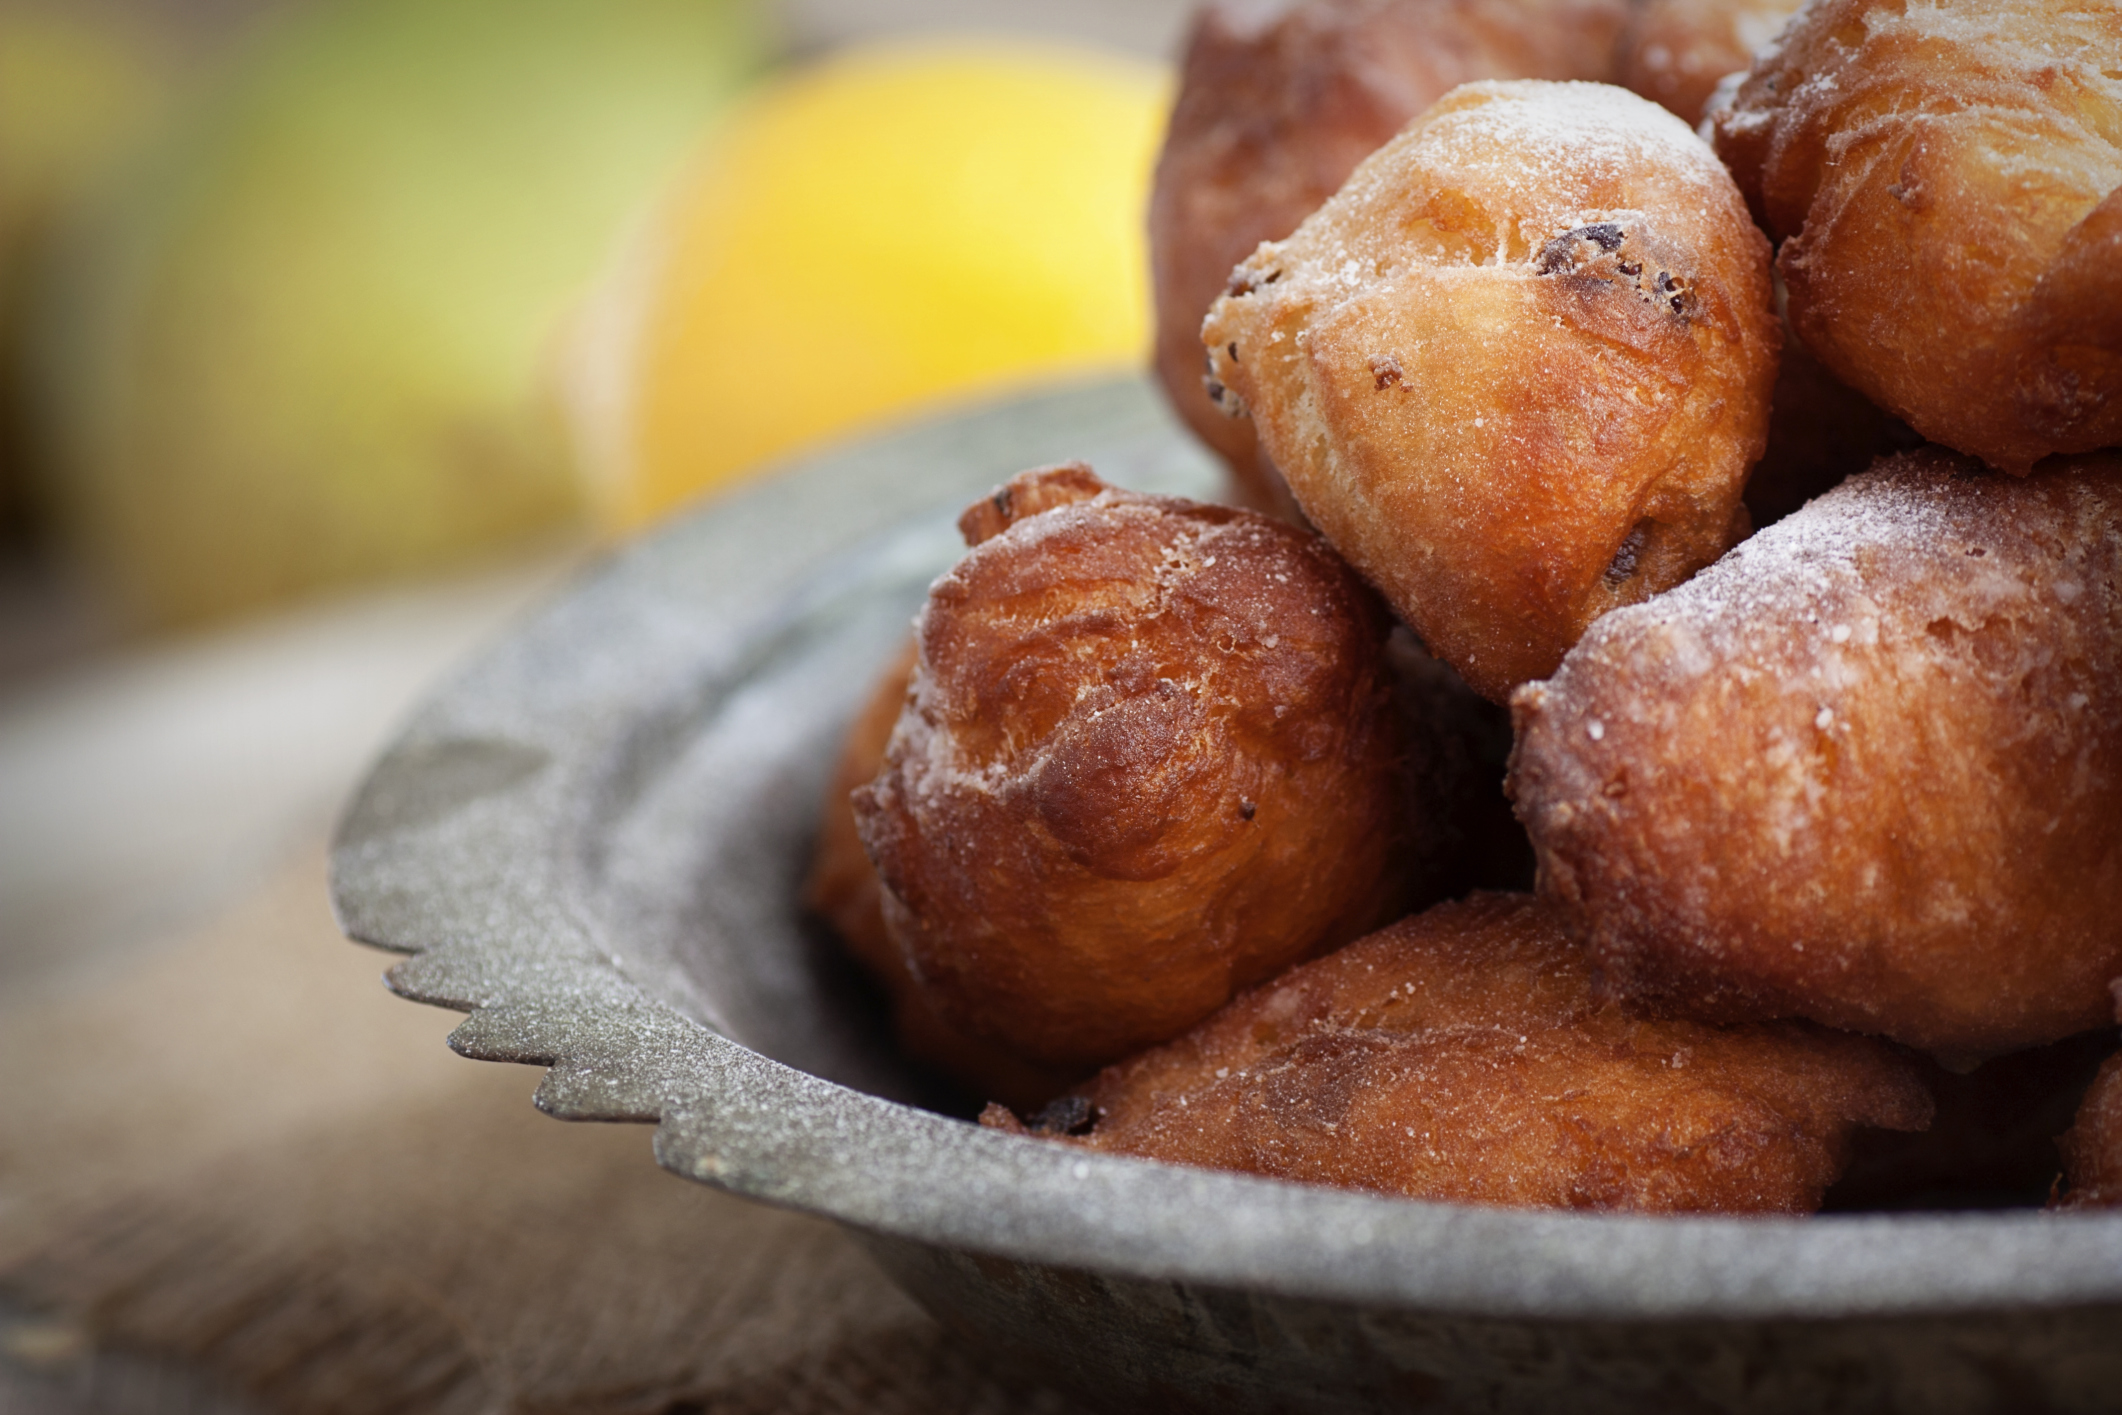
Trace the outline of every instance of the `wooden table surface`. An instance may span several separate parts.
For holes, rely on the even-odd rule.
[[[368,1411],[1061,1412],[1072,1408],[946,1337],[832,1224],[739,1202],[668,1175],[652,1164],[646,1127],[567,1126],[533,1111],[534,1070],[464,1061],[443,1046],[454,1016],[391,998],[378,983],[386,958],[342,939],[326,906],[324,848],[336,806],[418,689],[564,570],[550,566],[363,600],[82,666],[0,700],[0,1358],[0,1415],[153,1411]]]
[[[393,725],[430,681],[567,572],[560,559],[435,585],[372,593],[194,638],[98,652],[52,666],[53,647],[83,636],[64,595],[1,606],[7,664],[39,659],[36,675],[0,687],[0,1415],[264,1411],[1063,1412],[1074,1408],[946,1337],[833,1225],[732,1201],[656,1169],[645,1127],[567,1127],[532,1110],[533,1071],[461,1061],[442,1045],[453,1018],[390,998],[377,982],[386,959],[342,940],[326,906],[323,853],[336,812]],[[1189,0],[777,0],[776,15],[796,54],[938,30],[1045,35],[1164,57],[1175,50]],[[221,22],[292,0],[147,0]]]

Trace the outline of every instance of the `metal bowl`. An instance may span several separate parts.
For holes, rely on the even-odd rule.
[[[1129,380],[1045,394],[850,446],[690,516],[617,555],[458,674],[425,704],[358,793],[333,849],[334,902],[351,937],[410,955],[389,976],[402,996],[470,1012],[451,1042],[465,1056],[549,1066],[536,1101],[558,1118],[654,1122],[658,1161],[684,1178],[847,1224],[920,1301],[989,1349],[1112,1408],[1209,1411],[1492,1410],[2013,1411],[2122,1408],[2122,1214],[1986,1213],[1739,1219],[1591,1216],[1410,1202],[1104,1156],[989,1131],[919,1104],[926,1093],[888,1048],[877,1005],[795,903],[838,736],[902,637],[929,579],[956,557],[955,512],[1016,469],[1081,456],[1122,486],[1207,495],[1216,477],[1145,385]]]

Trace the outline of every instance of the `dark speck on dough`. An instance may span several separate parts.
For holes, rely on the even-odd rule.
[[[1644,543],[1647,538],[1649,522],[1640,520],[1631,530],[1624,540],[1604,573],[1605,580],[1611,586],[1618,586],[1635,573]]]
[[[1551,274],[1572,269],[1576,266],[1575,249],[1579,242],[1588,242],[1609,253],[1618,250],[1624,241],[1624,233],[1619,225],[1607,221],[1574,228],[1551,239],[1542,249],[1536,261],[1536,273]]]
[[[1087,1133],[1094,1125],[1096,1118],[1095,1108],[1087,1097],[1079,1095],[1067,1095],[1052,1101],[1031,1120],[1029,1127],[1034,1133],[1045,1135],[1079,1135]]]

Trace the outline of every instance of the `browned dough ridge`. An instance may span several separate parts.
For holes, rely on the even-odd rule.
[[[1526,895],[1479,895],[1411,917],[1247,994],[1183,1038],[1111,1068],[1045,1117],[1095,1149],[1414,1197],[1480,1204],[1661,1212],[1811,1212],[1839,1169],[1857,1125],[1919,1129],[1930,1119],[1930,1099],[1907,1059],[1880,1043],[1792,1022],[1727,1027],[1637,1017],[1594,996],[1590,967],[1557,908]],[[996,1107],[984,1120],[1016,1129]]]

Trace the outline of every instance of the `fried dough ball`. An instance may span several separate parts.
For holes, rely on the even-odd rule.
[[[1557,909],[1526,895],[1478,895],[1401,921],[1242,997],[1186,1037],[1113,1067],[1041,1118],[1052,1129],[1077,1128],[1090,1148],[1421,1198],[1498,1205],[1641,1211],[1810,1212],[1840,1169],[1853,1127],[1864,1124],[1916,1130],[1929,1121],[1930,1101],[1908,1060],[1878,1042],[1788,1022],[1730,1027],[1638,1018],[1595,999],[1589,965]],[[1009,1128],[1009,1118],[992,1107],[982,1120]]]
[[[1823,1207],[1831,1211],[1934,1210],[2038,1206],[2047,1199],[2062,1167],[2056,1137],[2065,1130],[2100,1065],[2116,1049],[2113,1028],[2101,1028],[2051,1045],[1997,1057],[1967,1072],[1955,1072],[1923,1058],[1917,1062],[1936,1107],[1931,1127],[1919,1134],[1868,1130],[1857,1135],[1847,1169],[1826,1196]]]
[[[1228,463],[1242,504],[1295,520],[1294,503],[1247,422],[1224,417],[1205,392],[1200,324],[1236,266],[1262,241],[1285,237],[1340,186],[1357,164],[1453,86],[1481,78],[1606,79],[1613,39],[1627,15],[1627,0],[1302,0],[1293,4],[1207,3],[1196,15],[1181,63],[1179,91],[1154,180],[1148,227],[1157,324],[1156,371],[1176,411]]]
[[[1375,597],[1318,537],[1246,511],[1109,489],[1080,464],[1021,475],[960,521],[974,548],[934,585],[918,624],[919,663],[881,774],[853,797],[862,839],[884,882],[886,926],[923,992],[947,1025],[1047,1067],[1099,1065],[1184,1030],[1244,987],[1373,926],[1404,892],[1402,747],[1383,650],[1390,622]]]
[[[894,1029],[901,1049],[910,1057],[980,1096],[1023,1107],[1037,1106],[1078,1080],[1081,1072],[1034,1066],[993,1045],[966,1036],[944,1023],[913,978],[885,928],[880,881],[860,842],[850,796],[877,775],[906,697],[916,657],[911,644],[886,669],[869,700],[850,727],[821,809],[819,834],[804,895],[806,905],[831,925],[849,951],[885,992],[892,1005]]]
[[[2122,64],[2122,7],[2048,0],[2000,6],[1973,0],[1819,0],[1756,63],[1729,106],[1711,115],[1716,145],[1780,248],[1793,328],[1836,374],[1928,437],[2019,475],[2050,453],[2086,451],[2122,442]]]
[[[1673,115],[1610,85],[1479,83],[1456,89],[1360,166],[1343,189],[1284,242],[1266,245],[1240,267],[1203,328],[1218,385],[1247,410],[1306,515],[1383,593],[1427,645],[1492,700],[1547,672],[1596,616],[1664,589],[1714,559],[1746,529],[1740,487],[1764,440],[1778,346],[1765,243],[1716,157]]]
[[[1616,46],[1617,83],[1661,105],[1691,125],[1699,123],[1711,98],[1725,75],[1748,69],[1757,51],[1772,42],[1800,7],[1803,0],[1647,0],[1636,8]]]
[[[2106,1060],[2081,1104],[2072,1128],[2056,1141],[2064,1160],[2063,1186],[2053,1205],[2059,1208],[2122,1207],[2122,1053]]]
[[[1577,910],[1603,973],[1626,992],[1713,1017],[1796,1015],[1966,1059],[2054,1041],[2108,1020],[2108,981],[2122,972],[2122,455],[2109,453],[2055,462],[2023,481],[1984,472],[1973,460],[1930,447],[1884,461],[1752,539],[1687,585],[1596,624],[1549,682],[1528,685],[1512,700],[1518,735],[1510,786],[1540,858],[1541,891]]]

